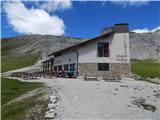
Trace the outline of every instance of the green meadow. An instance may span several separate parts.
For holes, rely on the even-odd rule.
[[[18,120],[23,119],[23,117],[28,109],[29,109],[36,106],[34,105],[44,105],[44,109],[46,109],[46,107],[45,107],[47,102],[40,100],[36,100],[43,95],[39,93],[39,94],[34,95],[31,97],[24,99],[20,101],[11,103],[12,104],[6,104],[12,100],[16,99],[18,97],[27,93],[27,92],[44,86],[43,83],[37,83],[21,82],[17,80],[13,79],[3,78],[2,76],[1,81],[1,102],[2,108],[1,110],[2,120]]]
[[[153,78],[157,77],[160,78],[160,61],[146,60],[131,60],[131,71],[135,74],[139,75],[143,77],[149,77]]]
[[[21,54],[16,55],[16,52],[12,52],[16,49],[28,43],[28,40],[26,39],[18,39],[20,38],[14,39],[14,38],[12,39],[3,39],[1,42],[1,56],[2,54],[1,59],[1,72],[4,72],[17,69],[25,67],[30,66],[37,62],[38,58],[38,55],[29,53],[30,52],[25,53],[20,55]]]
[[[35,83],[23,82],[17,81],[19,80],[4,78],[2,76],[1,81],[1,103],[2,105],[5,104],[11,100],[15,99],[15,98],[24,94],[27,92],[32,90],[43,86],[43,84],[41,83]]]
[[[1,71],[4,72],[12,70],[19,69],[21,68],[30,66],[37,62],[38,58],[36,55],[28,54],[24,54],[26,55],[21,55],[13,57],[2,57],[1,62]]]

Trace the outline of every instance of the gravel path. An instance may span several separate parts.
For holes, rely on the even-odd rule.
[[[63,119],[108,119],[106,120],[113,119],[122,119],[133,120],[144,119],[159,120],[160,118],[159,114],[160,112],[159,107],[160,109],[160,103],[159,99],[154,96],[154,91],[160,90],[159,86],[154,84],[149,83],[140,81],[128,81],[126,80],[121,83],[116,82],[94,81],[72,80],[62,79],[58,79],[54,82],[57,92],[59,96],[59,105],[57,108],[58,119]],[[137,107],[137,106],[132,104],[133,101],[141,97],[145,99],[147,103],[152,104],[150,105],[156,106],[156,111],[154,112],[145,110],[145,109]]]
[[[156,84],[152,84],[147,82],[142,81],[126,80],[122,80],[122,82],[116,82],[94,81],[86,81],[79,79],[66,79],[60,78],[48,79],[44,79],[40,78],[39,80],[34,80],[30,81],[28,80],[30,82],[36,81],[39,82],[44,82],[52,89],[56,90],[57,92],[58,101],[58,105],[56,108],[56,117],[59,119],[79,119],[84,120],[88,119],[97,120],[101,119],[114,120],[140,120],[138,119],[145,120],[159,120],[160,118],[160,99],[154,96],[157,92],[160,92],[160,86]],[[155,108],[157,109],[153,112],[145,109],[134,104],[133,105],[133,101],[140,99],[144,99],[147,104],[157,107]],[[22,81],[26,81],[27,80],[22,80]]]

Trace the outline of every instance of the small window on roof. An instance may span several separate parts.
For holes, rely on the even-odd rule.
[[[81,44],[79,45],[82,46],[86,45],[87,44],[83,43]]]
[[[56,53],[54,56],[56,57],[61,56],[61,53]]]

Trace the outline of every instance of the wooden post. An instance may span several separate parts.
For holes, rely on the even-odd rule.
[[[49,71],[50,66],[49,61],[47,61],[48,63],[48,78],[50,75],[50,69]]]
[[[51,59],[51,71],[53,71],[53,61]]]
[[[52,58],[50,61],[50,74],[52,78]]]
[[[45,61],[45,74],[46,76],[47,67],[47,63]]]
[[[47,77],[48,75],[48,69],[49,65],[48,64],[48,60],[47,63]]]
[[[46,73],[46,62],[44,62],[44,77]]]
[[[44,61],[42,64],[43,69],[42,67],[43,70],[42,71],[44,76]]]
[[[48,61],[48,76],[50,76],[50,61]]]

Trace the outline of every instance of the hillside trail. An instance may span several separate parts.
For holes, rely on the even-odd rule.
[[[2,76],[9,76],[13,73],[18,72],[30,72],[28,73],[38,71],[42,68],[41,63],[43,61],[40,60],[38,61],[34,64],[34,65],[22,68],[14,70],[12,70],[2,73]]]

